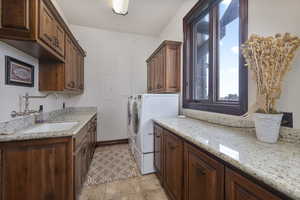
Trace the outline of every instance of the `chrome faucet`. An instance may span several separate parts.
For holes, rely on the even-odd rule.
[[[46,98],[50,95],[53,94],[58,98],[57,94],[55,93],[49,93],[43,96],[31,96],[27,93],[24,94],[26,95],[22,97],[25,99],[25,105],[24,110],[23,112],[19,112],[13,111],[11,113],[11,117],[14,118],[20,116],[31,115],[29,114],[39,113],[39,111],[31,110],[29,108],[29,99],[39,99]]]

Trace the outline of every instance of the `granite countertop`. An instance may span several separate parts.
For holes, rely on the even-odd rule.
[[[187,118],[163,118],[161,119],[154,119],[154,121],[163,127],[171,131],[199,147],[213,154],[218,157],[268,185],[294,199],[300,200],[300,145],[283,142],[281,141],[276,144],[267,144],[258,141],[252,131],[245,129],[232,128],[216,125],[198,120]]]
[[[34,133],[22,133],[25,131],[39,125],[40,124],[35,124],[8,134],[6,134],[0,135],[0,142],[6,142],[37,139],[49,138],[64,137],[73,136],[77,134],[92,118],[94,116],[98,113],[96,109],[94,110],[85,110],[73,111],[65,113],[62,113],[55,117],[45,121],[45,123],[56,123],[73,122],[77,122],[79,123],[69,130],[65,131],[52,132]]]

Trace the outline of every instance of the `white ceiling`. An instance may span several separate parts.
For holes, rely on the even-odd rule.
[[[130,0],[129,11],[128,15],[124,16],[119,16],[112,13],[112,0],[59,0],[57,1],[67,19],[70,24],[78,25],[111,30],[121,32],[141,34],[146,35],[157,36],[162,30],[179,8],[185,0]]]

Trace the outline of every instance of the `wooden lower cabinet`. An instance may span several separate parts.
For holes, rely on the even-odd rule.
[[[164,172],[164,178],[163,176],[164,182],[164,186],[167,192],[171,198],[173,200],[181,200],[183,195],[183,141],[178,137],[174,135],[166,130],[164,130],[164,144],[165,152],[164,159],[165,157]]]
[[[52,200],[58,200],[62,199],[71,200],[73,199],[72,176],[72,141],[68,138],[64,138],[62,139],[50,139],[29,141],[9,143],[5,144],[2,148],[2,165],[1,170],[2,180],[1,195],[3,200]]]
[[[226,168],[226,200],[283,200],[275,195],[256,184],[252,182],[246,178],[232,170],[228,168]]]
[[[156,174],[161,183],[163,184],[163,179],[162,179],[164,171],[163,173],[162,169],[163,171],[163,162],[164,160],[162,152],[163,150],[163,130],[160,126],[156,125],[154,127],[154,165],[156,172]]]
[[[185,165],[184,174],[185,196],[184,200],[198,200],[202,199],[209,200],[218,200],[223,199],[224,195],[224,165],[209,157],[205,153],[189,144],[185,143],[184,149]]]
[[[15,142],[10,142],[0,143],[0,200],[74,200],[78,199],[81,190],[89,168],[96,143],[95,130],[87,132],[88,128],[84,128],[77,134],[82,134],[83,138],[76,142],[77,136],[73,137],[56,138],[35,140],[30,140]],[[96,116],[85,126],[91,126],[96,123]],[[90,136],[92,133],[93,137]]]
[[[291,200],[291,199],[272,189],[273,192],[270,192],[270,187],[262,187],[260,182],[253,179],[249,179],[237,171],[232,169],[232,166],[221,160],[217,159],[202,149],[191,144],[184,139],[176,135],[156,124],[154,124],[154,147],[155,151],[154,156],[154,165],[157,171],[157,175],[161,182],[163,187],[171,200]]]

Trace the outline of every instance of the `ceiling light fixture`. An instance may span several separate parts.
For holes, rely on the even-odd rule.
[[[128,14],[129,0],[112,0],[113,6],[113,11],[115,14],[122,15],[124,16]]]

